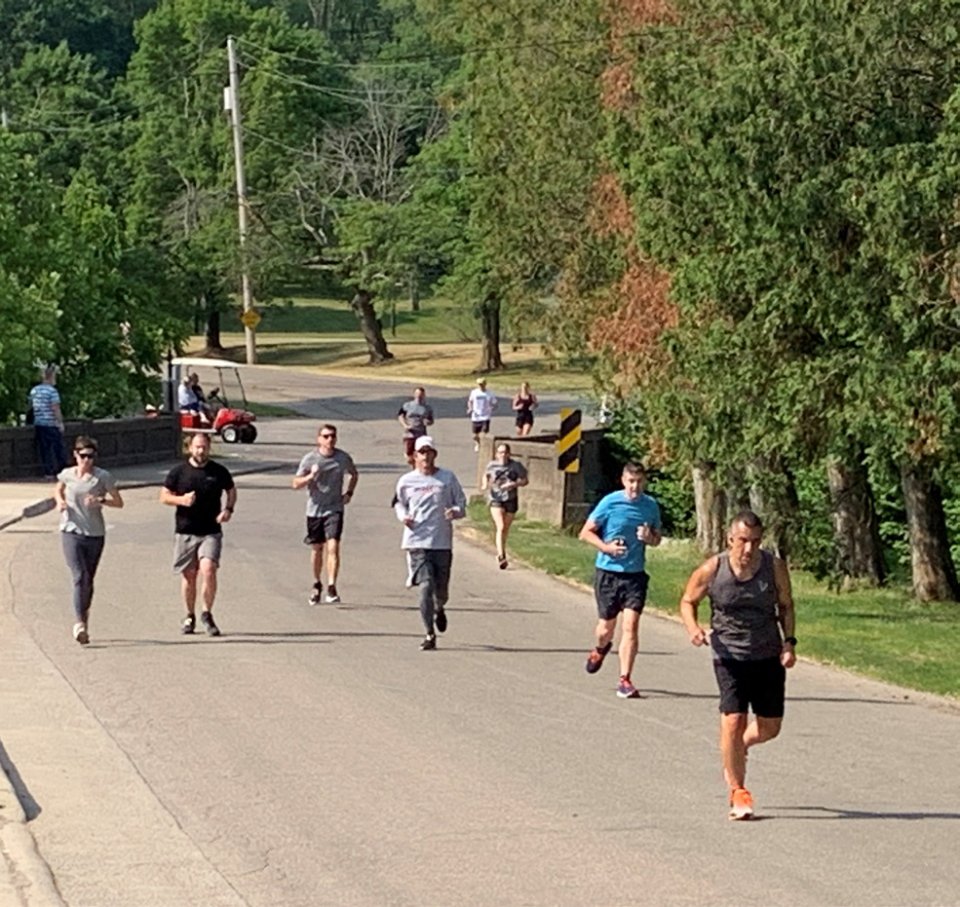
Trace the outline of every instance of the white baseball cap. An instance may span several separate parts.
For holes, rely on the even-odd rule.
[[[416,452],[428,447],[436,452],[437,450],[436,446],[432,437],[427,434],[416,439],[414,447]]]

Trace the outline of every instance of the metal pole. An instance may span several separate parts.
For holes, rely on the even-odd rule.
[[[239,82],[234,39],[231,35],[227,40],[229,79],[229,106],[234,144],[240,251],[241,259],[241,277],[243,313],[253,310],[251,285],[247,267],[246,252],[247,226],[247,198],[243,159],[242,123],[239,99]],[[246,355],[246,363],[251,364],[257,363],[256,354],[255,332],[244,324]]]

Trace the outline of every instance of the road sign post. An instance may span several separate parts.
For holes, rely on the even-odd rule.
[[[244,310],[240,316],[240,320],[244,327],[254,332],[262,319],[262,317],[257,310],[251,308],[251,309]]]
[[[559,437],[556,443],[557,451],[557,469],[563,471],[576,474],[580,469],[581,435],[582,431],[581,426],[582,414],[580,409],[562,408],[560,412],[561,422]]]

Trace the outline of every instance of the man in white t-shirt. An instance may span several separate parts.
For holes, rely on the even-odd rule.
[[[471,419],[474,442],[474,450],[478,452],[480,435],[489,433],[491,417],[497,406],[498,401],[495,395],[486,389],[486,378],[477,378],[477,387],[471,390],[467,403],[467,415]]]

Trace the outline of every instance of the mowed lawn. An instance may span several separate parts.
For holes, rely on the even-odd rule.
[[[470,384],[479,372],[480,342],[476,321],[470,312],[441,299],[424,299],[418,312],[411,311],[409,302],[398,303],[395,322],[390,311],[382,316],[384,335],[394,359],[371,366],[356,316],[346,300],[297,296],[290,304],[275,303],[260,309],[262,319],[255,333],[258,362],[269,365],[288,366],[343,376],[369,377],[406,382],[415,381],[452,386]],[[589,370],[550,354],[540,342],[504,337],[500,345],[505,367],[495,373],[499,385],[509,387],[528,380],[537,392],[567,390],[584,393],[593,387]],[[238,322],[239,312],[225,316],[221,340],[230,359],[243,360],[245,353],[244,336]],[[203,351],[204,337],[193,337],[186,352],[194,355]]]
[[[793,570],[792,575],[797,621],[798,655],[909,688],[960,699],[960,662],[954,650],[960,626],[960,605],[953,603],[920,604],[912,599],[903,584],[884,589],[834,592],[803,570]],[[526,521],[521,514],[511,529],[508,545],[512,556],[546,572],[592,586],[595,550],[571,535],[543,523]],[[677,617],[680,598],[689,574],[703,560],[692,542],[666,539],[663,545],[647,552],[650,577],[650,607]],[[486,504],[475,500],[470,506],[470,526],[492,542],[493,530]],[[704,600],[699,615],[703,626],[709,624],[709,604]]]

